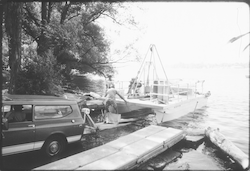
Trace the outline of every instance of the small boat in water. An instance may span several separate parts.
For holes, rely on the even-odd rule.
[[[151,108],[156,115],[156,119],[157,123],[165,122],[176,119],[189,113],[206,106],[208,98],[210,95],[210,91],[206,93],[203,93],[203,85],[205,80],[197,80],[192,83],[188,82],[184,83],[182,80],[176,81],[174,83],[169,80],[168,79],[160,58],[156,49],[155,45],[150,45],[149,49],[138,72],[137,73],[136,77],[131,80],[129,84],[121,81],[115,82],[117,91],[126,98],[127,104],[125,104],[123,100],[117,98],[117,104],[119,113],[125,113],[144,108]],[[158,71],[160,67],[164,75],[164,79],[159,79]],[[151,55],[147,55],[150,50]],[[199,83],[201,88],[197,88]],[[155,57],[155,50],[157,55]],[[158,66],[157,63],[157,58],[158,60]],[[124,92],[127,91],[128,93]]]

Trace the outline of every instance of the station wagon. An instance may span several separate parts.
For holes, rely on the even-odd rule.
[[[2,137],[3,135],[2,144],[2,156],[37,150],[42,150],[47,156],[52,157],[61,154],[68,143],[80,141],[85,127],[85,122],[78,105],[76,101],[68,100],[60,97],[36,95],[8,95],[6,99],[2,101]],[[23,120],[15,120],[15,116],[18,112],[13,111],[18,105],[20,108],[20,112],[24,115]],[[15,113],[10,115],[10,112]]]

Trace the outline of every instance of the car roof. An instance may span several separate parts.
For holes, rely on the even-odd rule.
[[[5,104],[9,104],[13,105],[18,104],[44,104],[42,105],[46,104],[48,105],[49,104],[75,104],[78,102],[74,100],[69,100],[62,97],[53,96],[47,95],[13,95],[7,94],[9,95],[3,95],[6,96],[2,99],[5,99],[2,101],[4,105]]]

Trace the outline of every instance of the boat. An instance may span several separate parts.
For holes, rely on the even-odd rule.
[[[185,115],[196,110],[196,109],[200,109],[206,106],[208,98],[211,94],[210,91],[203,93],[203,85],[206,80],[193,80],[193,82],[185,82],[182,80],[176,80],[172,81],[168,79],[163,65],[159,56],[155,45],[150,45],[148,50],[139,70],[136,75],[130,82],[118,81],[115,82],[115,86],[119,93],[124,96],[124,97],[128,103],[126,103],[121,99],[117,99],[117,104],[119,113],[124,113],[145,108],[151,108],[155,114],[157,123],[160,123],[173,120]],[[159,70],[160,70],[162,77],[160,77]]]

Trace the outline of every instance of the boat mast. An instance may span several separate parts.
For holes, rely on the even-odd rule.
[[[148,65],[148,70],[147,79],[146,86],[149,86],[149,82],[150,68],[153,54],[152,51],[152,45],[150,48],[151,53],[150,58]]]

